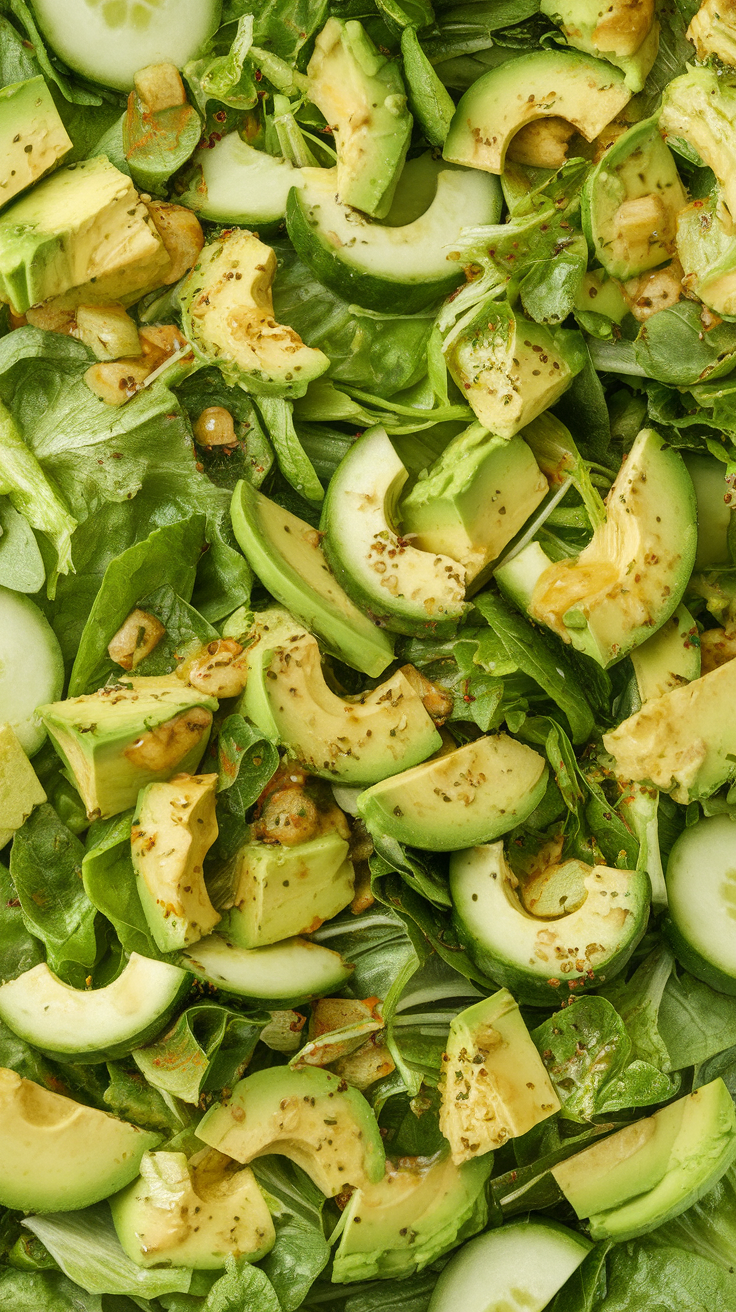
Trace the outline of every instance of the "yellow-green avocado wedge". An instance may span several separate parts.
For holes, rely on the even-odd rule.
[[[639,1236],[677,1216],[706,1194],[736,1160],[736,1108],[724,1082],[719,1078],[650,1116],[630,1125],[553,1168],[552,1173],[579,1217],[588,1217],[592,1239],[612,1239],[618,1242]]]
[[[108,1114],[47,1090],[10,1070],[0,1067],[0,1203],[10,1209],[28,1212],[61,1212],[81,1209],[110,1196],[129,1183],[137,1174],[143,1153],[159,1144],[160,1136],[119,1120]]]
[[[5,86],[0,91],[0,150],[3,161],[3,179],[0,188],[0,207],[51,170],[72,147],[72,142],[62,122],[44,78],[40,76]]]
[[[280,1067],[258,1071],[238,1083],[227,1101],[210,1109],[199,1123],[196,1134],[202,1141],[244,1164],[269,1153],[283,1154],[302,1168],[326,1196],[336,1196],[349,1184],[359,1187],[382,1179],[385,1163],[382,1139],[373,1111],[363,1095],[335,1075],[315,1067],[298,1070]]]

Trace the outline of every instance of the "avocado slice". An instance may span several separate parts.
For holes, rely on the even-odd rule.
[[[0,1177],[0,1205],[21,1212],[71,1211],[81,1209],[110,1196],[129,1183],[137,1174],[143,1153],[159,1144],[160,1137],[103,1112],[47,1090],[11,1070],[0,1067],[0,1145],[3,1167]]]
[[[560,1102],[515,1001],[506,988],[460,1012],[451,1023],[446,1052],[442,1056],[440,1126],[451,1147],[452,1159],[457,1165],[480,1157],[521,1135],[560,1110]]]
[[[591,866],[583,881],[586,897],[576,909],[555,919],[533,916],[522,903],[518,881],[506,861],[502,841],[454,853],[450,861],[450,889],[453,905],[453,918],[460,938],[471,957],[482,970],[526,1002],[537,1005],[559,1005],[561,996],[601,984],[615,976],[625,965],[646,929],[650,903],[650,885],[646,872]],[[568,873],[562,865],[560,876],[568,887]]]
[[[695,570],[707,570],[732,566],[732,560],[729,548],[729,535],[732,531],[733,515],[732,504],[724,499],[731,489],[726,481],[727,467],[722,461],[708,454],[685,452],[683,456],[695,490],[697,509],[698,531],[697,549],[694,566]]]
[[[666,448],[662,438],[654,430],[644,429],[637,437],[608,495],[606,522],[596,528],[592,539],[578,556],[553,563],[537,542],[531,543],[494,575],[503,592],[536,619],[606,669],[652,635],[674,613],[692,572],[697,542],[694,490],[680,453]]]
[[[670,81],[664,89],[659,120],[660,131],[671,148],[688,159],[708,165],[714,172],[731,216],[736,216],[736,90],[732,79],[714,67],[690,65],[686,73]]]
[[[339,953],[302,938],[288,938],[270,946],[249,950],[239,947],[217,934],[212,934],[181,955],[181,964],[199,978],[226,993],[258,1000],[266,1007],[269,1003],[276,1007],[293,1005],[332,993],[347,983],[354,967],[345,962]]]
[[[332,1277],[334,1284],[374,1279],[402,1279],[423,1269],[458,1244],[484,1228],[489,1213],[484,1188],[492,1167],[492,1158],[456,1166],[445,1149],[430,1158],[402,1158],[398,1166],[387,1161],[385,1178],[373,1184],[366,1184],[352,1194],[343,1215],[340,1241],[335,1253]]]
[[[696,199],[680,211],[677,218],[677,253],[684,271],[683,286],[717,314],[727,318],[736,317],[736,238],[730,218],[722,213],[723,203],[716,191],[703,199]]]
[[[199,358],[206,364],[217,364],[226,381],[257,395],[300,397],[304,395],[310,382],[325,372],[331,362],[322,351],[306,346],[294,330],[275,321],[271,286],[277,267],[276,253],[252,232],[236,229],[227,231],[206,245],[183,285],[180,294],[184,330]]]
[[[240,481],[235,488],[231,508],[233,528],[239,545],[259,578],[277,600],[322,640],[328,652],[371,677],[378,677],[393,660],[393,645],[390,636],[377,627],[350,599],[332,575],[322,549],[319,534],[309,525],[258,492],[248,482]]]
[[[272,646],[265,635],[248,649],[248,680],[239,707],[266,734],[279,741],[312,774],[346,783],[374,783],[422,761],[441,746],[441,738],[418,693],[400,670],[374,689],[351,701],[335,695],[325,681],[318,643],[310,634],[299,633]]]
[[[551,1169],[552,1173],[579,1217],[589,1217],[591,1238],[621,1241],[636,1237],[681,1214],[714,1186],[736,1158],[736,1110],[725,1083],[719,1078],[641,1121],[627,1127]]]
[[[504,170],[506,151],[514,135],[527,124],[544,117],[561,118],[572,124],[587,141],[592,141],[628,102],[631,94],[621,73],[609,64],[585,54],[549,49],[539,50],[501,64],[479,77],[460,99],[442,152],[445,159],[500,175]]]
[[[641,703],[661,696],[675,688],[700,676],[701,655],[697,624],[685,606],[681,604],[674,613],[654,635],[630,653]]]
[[[148,1041],[161,1031],[190,986],[192,977],[179,967],[132,953],[120,974],[108,985],[92,990],[76,989],[64,983],[43,962],[0,987],[0,1018],[15,1033],[47,1055],[84,1064],[116,1059]]]
[[[421,549],[397,533],[397,500],[409,474],[382,427],[368,429],[348,450],[329,483],[320,524],[325,555],[336,577],[360,609],[390,630],[404,634],[452,636],[465,611],[464,568],[448,556]]]
[[[179,773],[169,780],[148,784],[139,794],[131,831],[131,852],[138,892],[149,929],[161,952],[174,951],[196,941],[210,932],[221,919],[211,903],[204,879],[203,866],[205,856],[219,834],[214,805],[218,775],[194,775]]]
[[[400,504],[399,514],[402,536],[411,537],[412,544],[423,551],[447,555],[465,568],[466,587],[472,583],[474,590],[482,584],[485,570],[497,558],[548,493],[549,486],[528,444],[519,435],[507,440],[493,435],[481,424],[475,423],[452,439],[441,455],[418,479]]]
[[[600,0],[542,0],[540,11],[560,25],[568,45],[606,60],[621,70],[631,94],[635,94],[642,90],[657,56],[659,45],[659,25],[655,18],[655,0],[645,0],[632,6],[627,0],[614,0],[610,3],[604,3]]]
[[[360,22],[330,17],[315,41],[314,50],[307,68],[309,98],[319,109],[334,132],[337,155],[337,194],[341,202],[374,217],[382,218],[387,214],[411,138],[412,117],[408,110],[406,93],[398,63],[377,49]]]
[[[126,292],[163,279],[170,267],[170,259],[143,202],[139,198],[130,178],[114,167],[104,155],[63,167],[36,185],[30,193],[17,200],[0,214],[0,299],[9,303],[18,315],[44,300],[93,281],[95,300],[113,301]]]
[[[644,704],[641,709],[603,737],[604,746],[614,759],[615,773],[620,780],[651,783],[683,804],[706,798],[735,777],[736,735],[729,709],[736,694],[736,662],[729,660],[723,665]]]
[[[622,134],[594,167],[585,182],[581,199],[581,209],[584,231],[599,263],[612,278],[625,280],[655,268],[674,255],[678,214],[687,205],[687,195],[680,179],[672,153],[661,137],[655,117],[638,123]]]
[[[447,164],[438,170],[432,192],[420,213],[406,212],[412,200],[423,193],[419,160],[406,163],[387,222],[379,224],[342,203],[336,195],[336,170],[303,168],[301,186],[289,194],[286,215],[288,235],[301,258],[309,265],[315,276],[349,303],[355,303],[378,312],[406,314],[427,308],[455,289],[464,279],[456,247],[463,227],[498,222],[503,203],[499,181],[472,169],[459,169]]]
[[[367,788],[358,798],[358,811],[367,827],[419,848],[438,851],[453,851],[495,838],[524,821],[538,805],[546,790],[548,770],[543,758],[533,749],[503,733],[484,736]]]
[[[494,434],[508,440],[559,399],[586,364],[586,351],[582,337],[577,331],[538,324],[515,312],[507,301],[483,302],[474,317],[454,338],[446,353],[447,368],[480,422]]]
[[[223,1269],[229,1257],[258,1261],[274,1246],[275,1232],[270,1212],[252,1171],[237,1165],[218,1151],[205,1150],[188,1159],[185,1153],[168,1151],[146,1152],[141,1160],[139,1177],[109,1201],[117,1236],[128,1257],[140,1267],[180,1266],[201,1270]]]
[[[353,900],[354,872],[347,840],[334,830],[292,847],[255,841],[243,845],[233,860],[231,870],[233,882],[232,905],[224,914],[221,930],[231,942],[246,949],[254,949],[278,942],[287,937],[312,932],[324,921],[332,918]]]
[[[23,824],[34,808],[47,800],[46,794],[11,725],[3,723],[0,727],[0,823],[0,850],[4,847]]]
[[[59,755],[72,774],[90,819],[109,818],[134,805],[140,789],[151,782],[170,778],[174,773],[195,771],[207,744],[217,700],[185,685],[175,676],[133,677],[91,693],[37,708]]]
[[[236,1084],[228,1101],[212,1107],[197,1125],[197,1136],[205,1143],[244,1163],[271,1153],[285,1155],[302,1168],[325,1195],[336,1196],[349,1184],[359,1188],[382,1179],[385,1163],[381,1135],[371,1107],[361,1094],[334,1075],[315,1067],[298,1070],[278,1067],[258,1071]]]
[[[235,224],[256,229],[262,237],[276,230],[284,218],[289,190],[303,185],[302,171],[284,157],[271,155],[248,144],[237,131],[230,131],[212,145],[206,144],[194,152],[186,191],[177,198],[179,203],[193,209],[199,217],[216,223]]]
[[[60,117],[43,76],[39,75],[24,81],[9,84],[0,89],[0,148],[3,160],[3,178],[0,187],[0,206],[4,205],[51,170],[72,149],[72,142]]]

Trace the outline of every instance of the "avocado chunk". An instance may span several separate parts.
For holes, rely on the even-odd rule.
[[[535,541],[495,573],[503,592],[564,640],[606,668],[651,636],[674,613],[692,572],[697,542],[694,490],[680,453],[667,448],[655,430],[644,429],[637,437],[608,495],[606,521],[596,528],[592,539],[578,556],[554,563]]]
[[[411,536],[412,544],[423,551],[447,555],[464,567],[467,586],[480,587],[485,569],[497,558],[548,493],[549,486],[528,444],[519,435],[507,440],[493,435],[479,423],[475,423],[452,440],[435,462],[419,478],[401,502],[399,513],[402,536]]]
[[[199,217],[214,222],[253,227],[262,235],[278,225],[285,215],[288,195],[291,188],[303,186],[302,171],[285,158],[256,149],[243,140],[238,131],[231,131],[210,146],[209,141],[194,153],[192,170],[188,177],[188,189],[178,199],[180,203],[194,210]]]
[[[736,215],[736,87],[731,79],[712,66],[689,66],[688,72],[670,81],[664,89],[658,128],[672,148],[691,160],[694,156],[713,170],[731,216]]]
[[[240,704],[243,711],[265,733],[277,740],[312,774],[346,783],[373,783],[423,760],[441,746],[441,738],[419,695],[401,671],[355,700],[344,699],[334,694],[325,681],[318,643],[310,634],[299,633],[270,647],[266,635],[248,649],[248,681]]]
[[[238,544],[260,579],[277,600],[322,640],[328,652],[371,677],[379,676],[393,660],[393,647],[391,637],[373,624],[349,598],[332,574],[321,546],[319,534],[309,525],[258,492],[248,482],[240,481],[234,491],[231,509],[233,527]]]
[[[108,1114],[47,1090],[10,1070],[0,1067],[0,1146],[3,1168],[0,1178],[0,1204],[10,1209],[27,1212],[77,1211],[110,1196],[129,1183],[138,1173],[143,1152],[156,1146],[161,1137],[119,1120]]]
[[[697,505],[698,539],[694,569],[707,570],[723,567],[730,567],[732,563],[729,544],[733,514],[731,503],[724,500],[730,488],[726,481],[727,468],[722,461],[710,455],[686,452],[683,457],[694,487]]]
[[[46,801],[46,794],[11,725],[1,724],[0,732],[0,850],[6,845],[32,812],[34,807]]]
[[[723,665],[644,704],[641,709],[604,736],[604,746],[614,759],[616,776],[620,779],[651,783],[683,804],[706,798],[735,777],[736,731],[730,712],[736,692],[736,663],[730,659]]]
[[[153,223],[130,178],[114,167],[104,155],[64,167],[36,185],[28,195],[17,200],[0,215],[0,299],[6,301],[19,314],[40,302],[94,281],[96,299],[114,301],[127,290],[143,286],[159,275],[162,283],[170,265],[169,257]]]
[[[503,733],[481,737],[391,778],[386,778],[363,792],[358,798],[358,810],[366,826],[422,849],[441,851],[453,851],[495,838],[524,821],[541,801],[547,785],[547,766],[542,757],[533,749]]]
[[[293,847],[255,841],[242,846],[233,861],[233,906],[224,914],[222,931],[233,943],[247,949],[262,947],[299,934],[312,932],[324,921],[330,919],[351,902],[353,895],[354,873],[347,840],[335,830]]]
[[[580,334],[574,330],[555,328],[533,322],[516,313],[507,302],[493,301],[482,305],[470,322],[457,334],[446,354],[447,368],[480,422],[493,433],[509,439],[559,399],[585,364],[585,348]]]
[[[184,329],[198,356],[205,364],[217,364],[229,384],[240,384],[254,394],[298,397],[304,395],[310,382],[329,368],[329,361],[322,351],[306,346],[295,331],[275,321],[271,286],[278,264],[272,248],[260,242],[254,233],[238,229],[228,231],[205,246],[180,292]]]
[[[179,1266],[202,1270],[222,1269],[229,1257],[258,1261],[274,1246],[275,1232],[271,1214],[252,1172],[214,1150],[204,1150],[188,1160],[185,1153],[172,1151],[146,1152],[141,1161],[139,1178],[109,1201],[115,1228],[123,1250],[140,1267]]]
[[[488,1231],[462,1247],[442,1271],[426,1312],[444,1312],[448,1309],[466,1309],[473,1312],[542,1312],[551,1307],[553,1298],[583,1262],[592,1246],[582,1235],[546,1218],[530,1217]]]
[[[412,117],[408,110],[406,93],[398,63],[378,50],[360,22],[330,17],[317,37],[308,67],[308,97],[319,109],[334,132],[337,155],[337,192],[341,202],[378,218],[387,215],[411,137]]]
[[[131,832],[131,850],[139,896],[150,931],[159,949],[164,952],[174,951],[196,941],[210,932],[221,919],[211,903],[204,880],[203,866],[205,855],[219,834],[214,805],[218,776],[213,774],[197,776],[181,773],[166,781],[155,782],[140,790]]]
[[[422,157],[407,162],[399,181],[392,206],[385,223],[376,222],[342,202],[337,195],[336,170],[306,168],[301,171],[302,186],[289,194],[286,215],[288,235],[300,256],[309,266],[317,278],[350,303],[355,303],[384,314],[391,312],[406,314],[429,307],[464,281],[456,247],[463,227],[498,222],[503,201],[498,180],[472,169],[460,169],[446,164],[436,170],[432,191],[425,197]],[[427,201],[417,208],[421,196]]]
[[[650,903],[650,890],[647,872],[589,866],[583,880],[584,900],[571,899],[576,909],[553,919],[532,914],[522,900],[519,883],[506,861],[501,841],[454,853],[450,862],[450,889],[453,905],[453,917],[460,938],[476,965],[527,1003],[550,1006],[564,995],[606,982],[623,968],[646,929]],[[571,887],[565,862],[559,872],[567,895]],[[552,887],[546,889],[547,900],[552,900]]]
[[[631,94],[620,71],[603,61],[585,54],[550,49],[537,51],[505,62],[479,77],[460,99],[442,152],[445,159],[500,175],[504,170],[506,152],[514,135],[527,124],[548,117],[561,118],[572,124],[587,141],[592,141],[628,102]]]
[[[0,90],[0,147],[3,159],[3,173],[0,182],[0,206],[4,205],[51,170],[72,149],[72,143],[60,117],[44,78],[40,76],[7,85]]]
[[[736,237],[733,232],[731,220],[723,221],[722,204],[717,195],[712,194],[706,198],[693,201],[680,211],[677,220],[677,253],[683,268],[683,286],[717,314],[727,317],[736,317]]]
[[[659,44],[659,25],[655,18],[654,0],[642,0],[632,5],[629,0],[614,0],[611,4],[596,0],[542,0],[541,11],[561,26],[566,40],[570,46],[606,60],[622,71],[628,88],[633,95],[641,91],[657,56]]]
[[[446,1052],[442,1056],[440,1127],[451,1146],[452,1160],[457,1164],[471,1161],[501,1146],[510,1139],[522,1135],[561,1109],[559,1100],[515,1001],[506,988],[460,1012],[451,1023]]]
[[[288,1003],[293,1005],[332,993],[348,981],[353,969],[338,953],[313,942],[298,937],[285,939],[271,946],[248,950],[239,947],[217,934],[212,934],[181,956],[182,964],[200,979],[215,986],[223,992],[254,999],[281,1007]]]
[[[298,1070],[278,1067],[259,1071],[238,1082],[227,1102],[212,1107],[197,1125],[197,1135],[202,1141],[244,1164],[269,1153],[283,1154],[302,1168],[325,1195],[334,1197],[350,1184],[358,1188],[382,1179],[385,1164],[382,1140],[372,1109],[362,1095],[336,1076],[316,1067]]]
[[[133,677],[87,694],[37,708],[57,751],[73,777],[90,819],[109,818],[135,805],[139,790],[154,781],[168,779],[178,772],[194,772],[204,752],[218,701],[185,685],[175,676]]]
[[[697,624],[685,606],[681,604],[674,613],[654,635],[630,653],[641,703],[661,696],[675,688],[700,676],[701,655]]]
[[[719,1078],[654,1114],[627,1127],[553,1168],[552,1173],[579,1217],[588,1217],[592,1239],[611,1239],[618,1242],[644,1234],[685,1211],[711,1189],[736,1159],[736,1110],[725,1083]]]
[[[47,1055],[80,1063],[92,1063],[125,1055],[158,1034],[190,987],[191,976],[179,967],[132,953],[122,972],[107,986],[89,990],[76,989],[64,983],[43,962],[0,988],[0,1018],[15,1033]]]
[[[726,65],[736,68],[736,26],[731,5],[725,5],[719,0],[703,0],[698,11],[694,14],[687,32],[687,37],[695,46],[698,59],[704,62],[713,56]]]
[[[343,1215],[343,1228],[335,1255],[332,1276],[334,1284],[373,1279],[401,1279],[420,1271],[455,1246],[484,1228],[488,1214],[485,1185],[491,1170],[492,1159],[456,1165],[445,1150],[430,1158],[403,1158],[398,1166],[387,1161],[385,1178],[373,1184],[367,1184],[353,1193]]]
[[[673,257],[675,246],[677,216],[687,203],[687,197],[670,150],[660,136],[656,117],[636,124],[617,139],[586,179],[582,197],[582,216],[585,233],[598,261],[611,277],[626,280],[656,267]]]
[[[453,634],[464,614],[464,568],[448,556],[425,550],[405,540],[397,531],[398,499],[409,474],[382,427],[370,428],[347,452],[331,479],[322,511],[323,550],[335,576],[360,609],[390,630],[410,635],[433,633],[440,636]]]

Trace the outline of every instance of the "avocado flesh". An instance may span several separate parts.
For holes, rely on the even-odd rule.
[[[691,66],[686,73],[670,81],[664,90],[658,128],[675,150],[684,143],[687,153],[696,152],[704,164],[712,169],[722,191],[725,202],[732,217],[736,215],[736,89],[732,78],[711,67]]]
[[[540,10],[555,22],[560,23],[566,40],[570,46],[605,60],[620,69],[632,95],[641,91],[657,56],[659,44],[659,25],[654,16],[654,3],[649,0],[633,8],[626,0],[616,0],[608,5],[589,0],[542,0]]]
[[[0,1203],[11,1209],[27,1212],[73,1211],[84,1208],[116,1192],[137,1175],[143,1152],[157,1145],[161,1136],[141,1130],[106,1113],[51,1092],[5,1068],[0,1068],[0,1146],[3,1168],[0,1178]]]
[[[630,654],[642,703],[661,696],[675,688],[700,676],[700,648],[697,624],[685,606],[680,605],[675,612],[655,634]]]
[[[194,772],[205,749],[217,700],[184,685],[175,675],[158,678],[133,678],[88,694],[37,708],[57,751],[74,778],[90,819],[109,818],[135,805],[140,788],[179,772]]]
[[[141,1160],[140,1177],[110,1201],[114,1225],[123,1250],[136,1265],[146,1268],[168,1265],[204,1270],[222,1269],[229,1257],[259,1261],[273,1246],[276,1234],[268,1207],[251,1170],[239,1167],[223,1155],[210,1149],[189,1160],[180,1152],[146,1152]]]
[[[174,951],[196,941],[210,932],[221,919],[211,903],[204,880],[203,866],[205,855],[217,838],[218,828],[215,811],[216,775],[177,774],[173,779],[147,785],[139,794],[131,832],[131,851],[139,895],[149,929],[159,949],[164,952]]]
[[[245,844],[239,851],[233,861],[234,905],[223,916],[222,931],[231,942],[246,949],[262,947],[299,934],[313,932],[324,920],[329,920],[353,900],[354,874],[347,841],[334,831],[292,847],[256,842]]]
[[[544,117],[559,117],[574,125],[586,140],[592,141],[628,102],[631,94],[621,73],[603,61],[581,53],[543,50],[510,60],[482,75],[465,93],[457,106],[443,150],[444,159],[498,174],[503,172],[507,147],[515,134],[528,123]]]
[[[267,498],[243,481],[235,489],[231,508],[233,527],[237,541],[252,567],[273,596],[311,631],[321,638],[327,651],[351,666],[373,677],[379,676],[393,660],[393,645],[390,636],[375,626],[348,597],[332,574],[321,547],[318,533],[308,524]]]
[[[619,779],[651,783],[683,804],[706,798],[734,777],[734,757],[736,753],[736,732],[730,712],[736,692],[736,662],[729,661],[720,667],[650,701],[603,738],[605,748],[614,758],[616,775]]]
[[[335,1284],[372,1279],[400,1279],[419,1271],[485,1226],[488,1212],[484,1186],[492,1168],[492,1158],[459,1166],[444,1152],[432,1158],[404,1158],[399,1166],[388,1163],[385,1177],[376,1183],[363,1186],[352,1195],[344,1213],[344,1226],[335,1255],[332,1279]]]
[[[704,199],[694,201],[682,209],[677,218],[677,252],[684,271],[683,286],[717,314],[730,318],[736,316],[736,238],[731,220],[725,221],[721,212],[722,202],[712,194]]]
[[[180,963],[198,977],[225,993],[274,1002],[274,1006],[305,1001],[332,993],[348,981],[353,969],[338,953],[306,939],[289,938],[267,947],[249,950],[238,947],[217,934],[211,934],[182,955]]]
[[[729,532],[733,519],[732,505],[724,500],[730,489],[726,481],[727,470],[723,462],[710,455],[685,452],[683,457],[694,487],[697,506],[698,533],[697,550],[694,566],[695,570],[707,570],[722,567],[730,567],[732,563],[729,547]]]
[[[423,551],[445,554],[462,565],[466,572],[466,584],[480,584],[479,576],[502,552],[547,494],[549,486],[526,442],[519,436],[507,440],[491,435],[481,424],[474,424],[451,441],[445,451],[416,483],[401,503],[400,514],[402,535],[412,535],[413,545]]]
[[[491,1152],[509,1140],[525,1133],[560,1109],[560,1103],[514,999],[505,988],[460,1013],[451,1023],[447,1049],[442,1058],[440,1128],[450,1143],[453,1161],[458,1165]]]
[[[524,744],[502,733],[485,736],[378,783],[363,792],[358,799],[358,810],[366,826],[423,849],[442,851],[466,848],[493,838],[523,822],[538,804],[546,789],[547,768],[542,756]]]
[[[528,614],[606,668],[652,635],[674,612],[692,571],[696,548],[695,499],[690,477],[678,452],[665,449],[663,441],[653,429],[640,432],[614,483],[607,500],[607,522],[596,528],[593,538],[577,557],[549,564],[534,582],[528,606]],[[513,567],[519,570],[522,557],[518,557]]]
[[[505,301],[483,305],[474,318],[455,338],[446,355],[449,372],[480,422],[491,432],[503,438],[510,438],[558,400],[584,365],[582,340],[576,331],[549,328],[516,315]]]
[[[162,280],[171,263],[158,234],[129,177],[117,170],[104,155],[62,168],[36,185],[29,194],[16,201],[0,215],[0,297],[22,314],[33,305],[94,281],[95,295],[112,302],[128,289],[143,286],[160,272]]]
[[[302,1168],[325,1195],[336,1196],[349,1184],[359,1187],[382,1178],[385,1164],[381,1137],[373,1112],[362,1095],[332,1074],[314,1067],[300,1070],[278,1067],[254,1073],[237,1083],[228,1101],[209,1110],[197,1126],[197,1136],[210,1146],[244,1163],[270,1153],[285,1155]]]
[[[678,214],[687,203],[687,195],[682,184],[671,152],[660,136],[656,119],[649,119],[635,125],[616,140],[589,176],[583,193],[583,225],[599,262],[611,277],[624,280],[655,268],[671,258],[674,252]]]
[[[40,76],[8,85],[0,89],[0,149],[3,160],[3,174],[0,183],[0,206],[4,205],[54,167],[72,147],[72,143],[64,127],[44,78]]]
[[[337,153],[337,185],[341,202],[380,219],[388,212],[411,138],[412,117],[407,108],[406,92],[397,63],[378,51],[360,22],[330,17],[315,41],[314,50],[307,69],[309,99],[318,107],[334,130]]]
[[[691,21],[686,36],[695,45],[698,59],[704,62],[713,54],[724,64],[731,67],[736,67],[736,32],[734,28],[732,8],[724,6],[720,0],[703,0]]]
[[[0,826],[0,849],[5,846],[29,816],[34,807],[46,801],[46,794],[11,725],[3,723],[0,727],[0,814],[2,818]]]
[[[181,292],[181,300],[184,329],[196,352],[205,363],[218,365],[227,381],[258,395],[303,396],[310,382],[329,368],[329,360],[322,351],[306,346],[295,331],[275,321],[271,287],[277,266],[276,254],[252,232],[237,229],[226,232],[204,247]]]
[[[441,746],[440,736],[420,697],[400,670],[372,691],[351,702],[335,695],[325,682],[318,644],[311,635],[307,634],[273,648],[250,648],[248,652],[248,681],[240,704],[244,713],[268,735],[277,738],[312,774],[346,783],[374,783],[420,762]]]

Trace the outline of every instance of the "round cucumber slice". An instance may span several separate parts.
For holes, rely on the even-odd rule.
[[[225,992],[279,1005],[300,1002],[332,993],[349,979],[353,969],[338,953],[297,936],[266,947],[245,949],[233,945],[220,935],[211,934],[181,956],[182,964],[200,978]]]
[[[31,756],[39,749],[46,737],[46,731],[35,713],[36,707],[57,701],[62,693],[64,677],[63,658],[57,638],[38,606],[23,594],[0,587],[0,723],[9,723],[14,730],[26,754]]]
[[[65,1056],[82,1065],[123,1056],[147,1041],[160,1031],[190,986],[191,976],[180,967],[133,953],[120,975],[107,986],[94,990],[75,989],[62,981],[43,963],[0,987],[0,1018],[16,1034],[51,1057]]]
[[[202,218],[215,222],[257,227],[260,234],[278,224],[285,216],[287,200],[291,188],[303,186],[302,172],[285,158],[273,156],[251,146],[242,139],[237,131],[232,131],[212,146],[200,146],[193,157],[194,168],[187,191],[179,198],[179,202],[190,207]]]
[[[686,828],[673,845],[667,865],[666,876],[669,910],[663,928],[680,962],[693,974],[721,992],[736,996],[736,934],[733,929],[736,918],[736,828],[726,814],[700,820],[693,828]]]
[[[34,0],[33,8],[41,30],[56,54],[72,69],[93,81],[124,91],[132,89],[135,72],[144,67],[164,62],[174,63],[180,69],[196,54],[220,24],[221,0],[66,0],[62,6],[55,0]]]
[[[433,1292],[428,1312],[515,1312],[542,1312],[583,1261],[592,1246],[583,1236],[549,1220],[528,1220],[504,1225],[466,1243],[444,1269]]]

